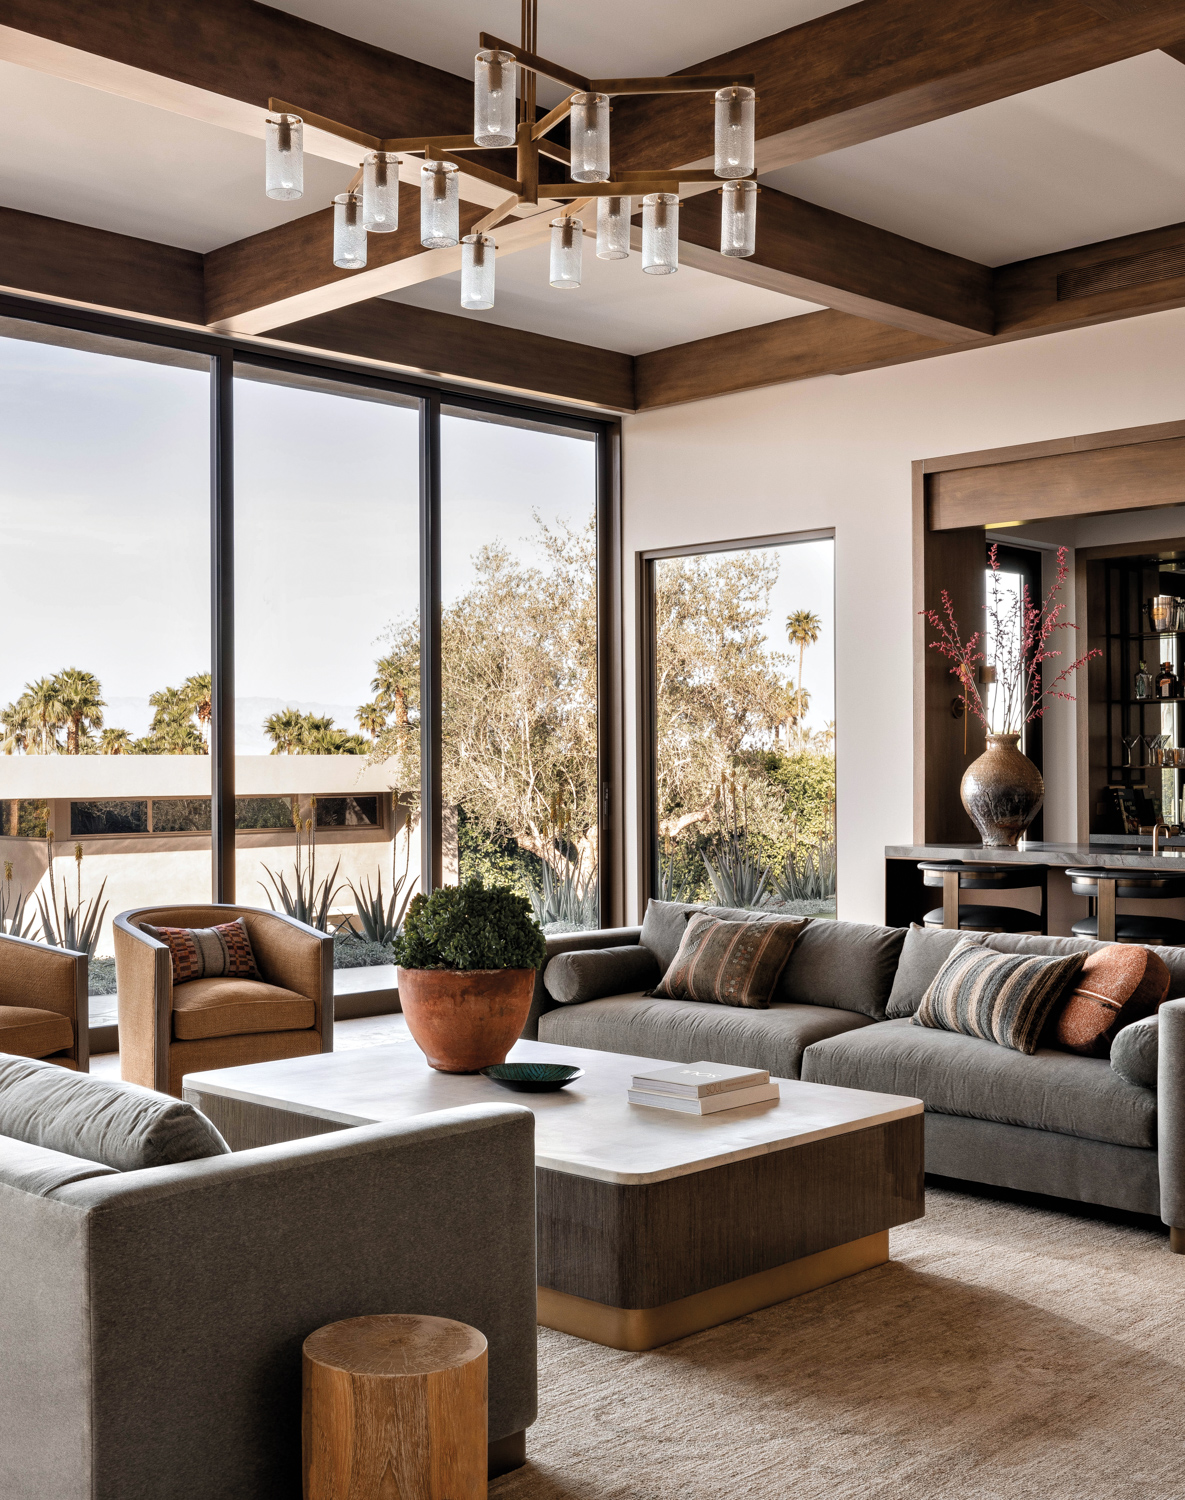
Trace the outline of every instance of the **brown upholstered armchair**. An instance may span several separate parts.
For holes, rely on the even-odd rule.
[[[0,933],[0,1052],[50,1061],[73,1070],[89,1071],[88,961],[86,954],[48,946]]]
[[[180,1097],[185,1073],[328,1052],[333,1049],[333,938],[278,912],[228,904],[137,909],[120,914],[114,923],[122,1079]],[[204,977],[174,986],[170,948],[140,929],[143,922],[156,927],[207,928],[243,918],[262,980]]]

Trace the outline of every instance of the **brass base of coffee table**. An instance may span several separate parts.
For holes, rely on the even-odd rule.
[[[642,1309],[618,1308],[540,1286],[538,1290],[538,1322],[543,1326],[619,1350],[635,1352],[649,1350],[886,1263],[889,1258],[889,1233],[885,1230],[660,1306]]]

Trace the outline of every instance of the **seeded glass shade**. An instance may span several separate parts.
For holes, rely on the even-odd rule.
[[[743,258],[755,254],[755,240],[757,184],[751,180],[726,182],[722,188],[721,251],[722,255]]]
[[[571,154],[570,173],[572,181],[589,182],[608,181],[610,176],[609,120],[609,100],[607,95],[596,93],[575,93],[571,99],[570,128],[570,146]]]
[[[642,268],[645,273],[656,275],[674,274],[678,269],[678,238],[679,200],[677,194],[655,193],[644,196],[643,202]]]
[[[358,193],[342,193],[334,197],[334,219],[333,264],[341,269],[360,269],[366,266],[367,259],[366,231],[362,219],[362,200]]]
[[[630,237],[631,197],[602,196],[597,198],[597,230],[596,253],[598,258],[612,260],[627,258],[630,253]]]
[[[576,289],[581,285],[581,272],[583,225],[579,219],[565,216],[551,221],[550,284],[555,289]]]
[[[450,162],[426,161],[421,170],[421,244],[427,248],[442,248],[459,244],[459,179],[458,168]]]
[[[495,245],[491,237],[481,234],[471,234],[462,238],[461,301],[462,307],[471,310],[486,310],[494,306],[495,279]]]
[[[748,87],[733,85],[717,91],[715,98],[715,176],[722,178],[741,178],[753,173],[755,162],[755,91]]]
[[[399,208],[399,157],[389,152],[369,153],[364,159],[362,192],[364,228],[371,232],[392,232],[398,228]]]
[[[300,116],[285,114],[267,119],[265,130],[265,191],[269,198],[286,201],[300,199],[303,193],[303,124]]]
[[[497,48],[478,51],[475,60],[474,118],[474,140],[477,145],[485,147],[501,147],[514,145],[516,140],[516,84],[517,64],[512,53]]]

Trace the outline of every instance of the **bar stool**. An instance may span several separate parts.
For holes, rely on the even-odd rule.
[[[1045,869],[1034,879],[1034,867],[957,861],[920,861],[918,867],[923,873],[923,885],[943,890],[943,905],[924,914],[925,927],[988,932],[1047,932]],[[1010,890],[1014,889],[1041,889],[1041,908],[1038,914],[1023,909],[992,905],[964,904],[960,903],[960,890]]]
[[[1073,894],[1091,899],[1094,909],[1091,915],[1074,923],[1071,930],[1074,935],[1109,942],[1126,942],[1147,945],[1185,946],[1185,921],[1167,917],[1161,918],[1116,913],[1116,899],[1164,900],[1185,898],[1185,875],[1135,869],[1069,868],[1065,872],[1070,881]]]

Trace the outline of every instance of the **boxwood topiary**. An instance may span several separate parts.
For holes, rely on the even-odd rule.
[[[408,970],[437,969],[468,970],[541,968],[546,960],[545,938],[533,916],[527,899],[503,887],[486,888],[479,878],[455,887],[443,887],[426,896],[418,893],[409,904],[401,936],[394,942],[394,962]]]

